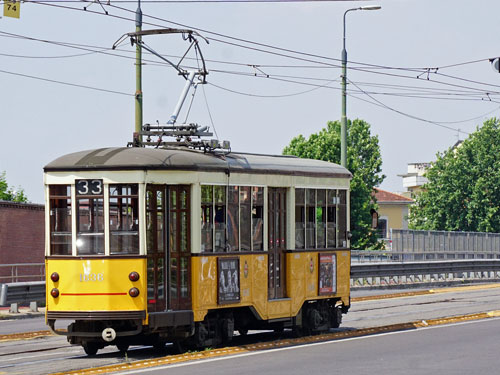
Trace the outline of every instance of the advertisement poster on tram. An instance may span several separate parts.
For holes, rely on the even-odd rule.
[[[319,294],[332,294],[336,293],[336,254],[320,254],[319,269]]]
[[[239,274],[240,273],[239,266],[239,258],[218,258],[218,303],[221,304],[240,302],[240,285]]]

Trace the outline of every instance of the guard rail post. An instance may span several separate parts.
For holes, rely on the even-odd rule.
[[[24,282],[0,284],[0,306],[5,306],[10,305],[10,313],[19,313],[19,304],[25,303],[29,303],[31,311],[38,312],[38,303],[45,301],[45,281],[37,281],[35,282]]]

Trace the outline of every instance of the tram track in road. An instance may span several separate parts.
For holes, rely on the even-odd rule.
[[[4,334],[0,335],[0,342],[18,340],[22,340],[39,338],[41,337],[54,335],[53,334],[50,330],[44,330],[42,331],[24,332],[20,333]]]
[[[67,344],[63,346],[58,346],[47,348],[34,349],[15,352],[4,353],[0,353],[0,360],[1,362],[1,357],[4,357],[14,355],[26,354],[44,352],[52,351],[64,348],[67,348]]]

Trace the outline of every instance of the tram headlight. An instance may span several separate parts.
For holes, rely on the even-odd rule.
[[[50,279],[54,282],[58,282],[59,280],[59,274],[57,272],[53,272],[50,277]]]
[[[129,295],[132,297],[137,297],[140,293],[139,289],[134,287],[129,290]]]
[[[59,295],[59,290],[57,288],[53,288],[50,293],[53,298],[57,298]]]
[[[130,273],[129,276],[130,281],[134,281],[132,282],[138,281],[140,277],[139,273],[138,273],[134,271]]]

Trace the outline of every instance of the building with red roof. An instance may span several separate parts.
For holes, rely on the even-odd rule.
[[[377,227],[380,233],[380,237],[386,239],[390,238],[390,229],[408,229],[408,221],[409,207],[414,201],[411,199],[402,195],[383,190],[378,188],[374,188],[374,196],[379,207],[377,211],[378,217],[378,225]]]

